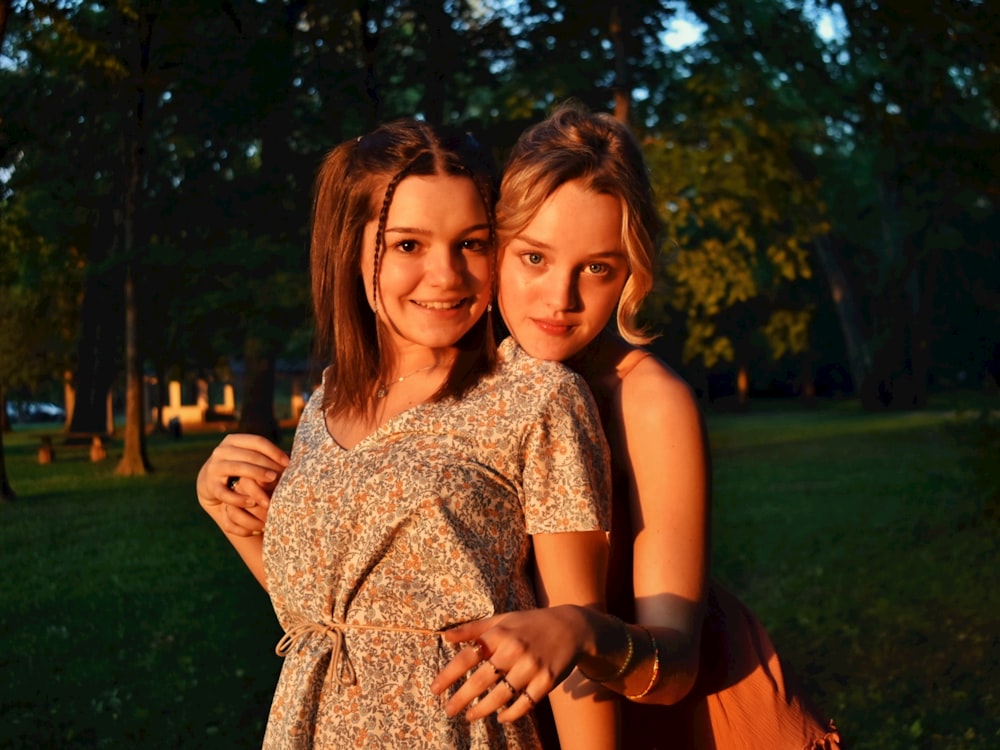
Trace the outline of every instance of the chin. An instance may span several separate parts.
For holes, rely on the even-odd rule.
[[[563,345],[557,344],[534,344],[529,343],[525,345],[522,344],[522,348],[531,356],[537,359],[556,361],[561,361],[570,355],[568,348]]]

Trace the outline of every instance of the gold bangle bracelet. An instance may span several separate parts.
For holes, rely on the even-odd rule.
[[[626,657],[619,669],[611,677],[600,681],[607,682],[617,680],[625,674],[631,664],[634,654],[634,641],[626,623],[616,616],[612,615],[610,616],[621,625],[626,637],[627,645]]]
[[[648,636],[653,648],[653,661],[651,677],[649,683],[643,691],[637,694],[631,695],[626,694],[625,697],[629,700],[635,701],[643,698],[651,692],[658,682],[660,670],[658,645],[654,636],[645,626],[638,625]]]
[[[621,619],[614,615],[608,615],[614,620],[621,625],[626,637],[627,644],[625,660],[614,674],[608,677],[600,679],[593,678],[584,671],[582,667],[578,667],[581,674],[586,678],[594,682],[609,682],[614,681],[622,677],[629,668],[634,656],[634,641],[627,625]]]

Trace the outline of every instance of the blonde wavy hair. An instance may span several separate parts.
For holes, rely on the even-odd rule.
[[[646,344],[654,338],[636,323],[639,309],[652,288],[661,224],[655,205],[652,187],[639,144],[628,127],[607,114],[591,112],[580,104],[572,102],[559,106],[550,117],[526,130],[517,141],[504,168],[497,211],[497,234],[501,250],[530,223],[546,200],[564,183],[579,180],[585,189],[615,197],[621,202],[623,219],[621,233],[629,267],[629,274],[619,300],[616,317],[619,334],[631,344]]]

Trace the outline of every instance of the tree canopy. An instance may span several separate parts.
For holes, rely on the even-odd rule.
[[[634,0],[603,5],[575,0],[509,2],[232,0],[218,4],[154,0],[11,2],[0,57],[0,195],[3,211],[4,324],[5,384],[46,377],[24,354],[40,341],[60,340],[48,349],[74,364],[79,431],[96,430],[105,391],[123,384],[131,343],[141,372],[210,372],[237,359],[262,378],[243,414],[246,429],[273,431],[273,374],[277,360],[307,358],[310,336],[305,237],[312,177],[324,150],[381,122],[406,115],[465,125],[493,145],[500,160],[521,130],[568,97],[628,119],[644,144],[667,230],[658,288],[645,314],[663,334],[657,347],[702,387],[708,374],[743,368],[761,382],[778,369],[808,374],[825,365],[841,366],[871,408],[920,406],[934,384],[996,381],[1000,308],[997,261],[998,17],[983,3],[965,0],[916,6],[901,2]],[[697,31],[689,44],[667,46],[667,33],[677,22]],[[57,300],[59,314],[37,316],[38,299]],[[127,334],[124,309],[134,309],[135,329]],[[126,280],[136,285],[126,305]]]

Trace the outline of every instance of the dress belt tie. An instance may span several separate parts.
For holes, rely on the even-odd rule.
[[[441,631],[432,629],[389,625],[371,625],[360,623],[322,623],[302,620],[294,623],[284,634],[275,647],[275,653],[281,657],[286,656],[298,640],[310,633],[315,633],[329,637],[333,642],[329,673],[342,686],[350,686],[356,684],[356,674],[347,651],[344,636],[346,630],[382,631],[437,636]]]

